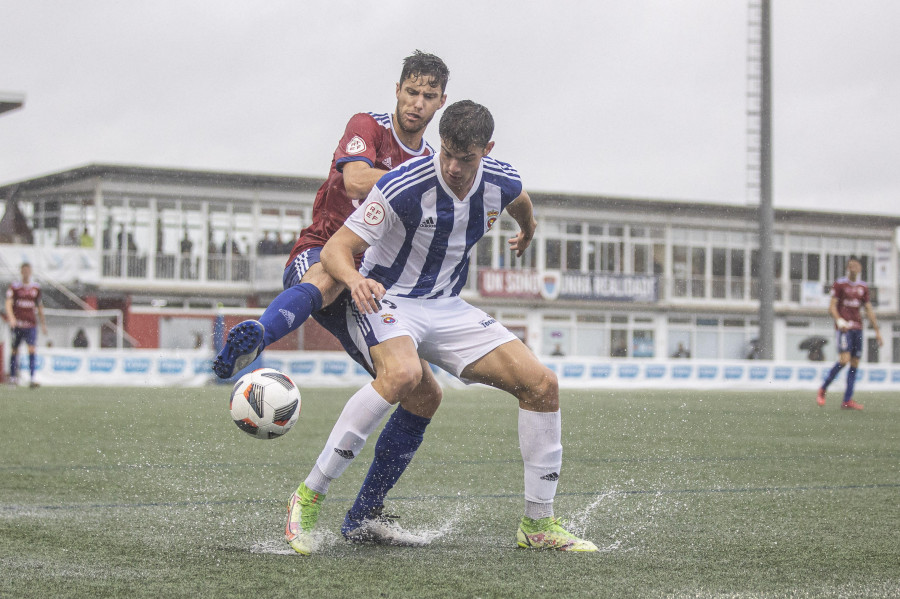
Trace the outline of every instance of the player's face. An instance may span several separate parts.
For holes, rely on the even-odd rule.
[[[861,263],[855,260],[850,260],[847,264],[847,269],[848,275],[850,279],[855,281],[859,276],[862,270]]]
[[[485,148],[473,143],[467,150],[458,150],[442,142],[439,158],[442,177],[453,192],[460,198],[464,197],[470,190],[479,167],[482,157],[487,156],[495,143],[490,141]]]
[[[395,117],[397,127],[404,133],[417,134],[423,131],[446,100],[446,94],[442,93],[440,87],[431,87],[431,77],[424,76],[420,77],[410,77],[397,84],[396,94],[397,102]]]
[[[29,282],[31,277],[32,271],[31,267],[27,265],[23,265],[20,270],[21,277],[23,282]]]

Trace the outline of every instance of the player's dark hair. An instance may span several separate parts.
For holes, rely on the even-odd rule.
[[[860,259],[855,255],[852,255],[848,257],[848,262],[853,261],[855,261],[861,263]]]
[[[426,53],[416,50],[413,54],[404,59],[400,79],[401,83],[408,78],[416,79],[420,77],[426,77],[430,78],[429,85],[432,87],[439,87],[442,94],[445,90],[449,79],[449,70],[445,63],[440,58],[435,55]]]
[[[439,135],[443,143],[452,149],[460,151],[468,150],[473,144],[483,148],[490,142],[494,128],[494,119],[487,108],[470,100],[463,100],[454,103],[447,107],[441,117],[439,125]]]

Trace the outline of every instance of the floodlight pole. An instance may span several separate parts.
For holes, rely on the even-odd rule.
[[[760,192],[759,215],[759,330],[758,345],[761,359],[772,360],[774,356],[774,304],[776,280],[775,276],[773,243],[774,215],[772,196],[772,122],[770,0],[761,0],[761,29],[760,56],[761,60],[760,119]]]

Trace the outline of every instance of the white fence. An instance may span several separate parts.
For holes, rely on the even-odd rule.
[[[558,374],[561,388],[618,388],[772,390],[779,389],[798,389],[815,390],[833,363],[738,361],[600,359],[556,358],[545,357],[544,362]],[[37,356],[36,379],[44,386],[176,386],[195,387],[218,382],[210,371],[212,356],[209,352],[200,350],[92,350],[40,348]],[[342,352],[301,352],[267,351],[252,367],[272,367],[287,373],[301,387],[339,386],[358,387],[371,380],[369,375]],[[857,389],[864,391],[900,390],[900,364],[870,364],[861,366],[857,378]],[[21,384],[28,384],[28,356],[23,345],[19,353]],[[440,371],[438,380],[447,385],[462,386],[459,381]],[[831,388],[835,390],[843,387],[846,368]]]

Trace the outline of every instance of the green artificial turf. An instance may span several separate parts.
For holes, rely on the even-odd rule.
[[[487,389],[449,390],[410,468],[389,496],[388,508],[407,527],[434,538],[424,549],[351,545],[341,539],[338,529],[370,463],[376,435],[344,476],[332,485],[320,518],[321,548],[310,558],[291,554],[283,540],[287,498],[309,471],[347,397],[350,389],[304,389],[301,419],[288,435],[270,442],[253,439],[232,425],[227,407],[228,385],[198,389],[80,388],[2,389],[3,434],[0,442],[0,597],[900,597],[900,398],[895,394],[858,393],[865,412],[840,411],[836,400],[824,408],[816,407],[813,392],[752,393],[631,391],[562,392],[564,464],[555,506],[570,528],[595,542],[601,550],[593,555],[517,550],[514,532],[523,507],[523,474],[517,439],[515,399]]]

